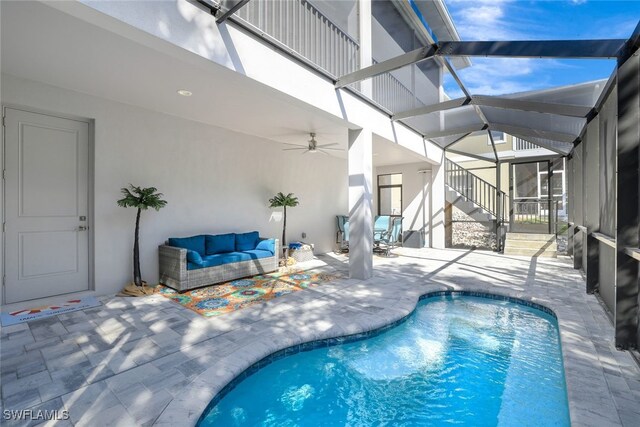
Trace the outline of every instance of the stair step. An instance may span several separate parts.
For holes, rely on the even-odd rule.
[[[557,258],[557,244],[555,235],[551,234],[514,233],[509,231],[506,236],[504,251],[505,255],[527,256],[534,257],[546,257]]]
[[[555,235],[551,234],[517,233],[509,232],[505,235],[507,239],[516,240],[539,241],[550,241],[555,240]]]
[[[507,239],[505,243],[505,247],[517,248],[526,249],[550,249],[555,250],[557,247],[557,243],[554,241],[528,240]]]
[[[510,249],[505,247],[504,252],[505,255],[523,256],[538,257],[542,257],[557,258],[557,250],[552,250],[554,251],[546,250],[542,251],[533,249]]]

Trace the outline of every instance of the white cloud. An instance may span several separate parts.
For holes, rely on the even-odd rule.
[[[458,31],[463,40],[503,40],[519,38],[519,32],[517,26],[510,22],[504,19],[506,15],[506,10],[511,1],[507,0],[478,0],[474,1],[462,0],[449,0],[447,3],[451,12]]]
[[[579,5],[583,4],[587,2],[587,0],[570,0],[570,3],[574,5]]]
[[[499,95],[536,89],[548,85],[546,79],[541,77],[532,82],[531,75],[541,75],[544,68],[554,67],[553,63],[547,61],[519,58],[474,58],[472,66],[457,72],[470,93],[477,95]],[[446,81],[449,96],[454,97],[459,96],[459,92],[456,88],[455,82],[451,80]]]

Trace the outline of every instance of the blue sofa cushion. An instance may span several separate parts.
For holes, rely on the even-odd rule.
[[[202,265],[203,263],[203,259],[201,255],[197,252],[193,250],[188,250],[187,253],[187,261],[196,265]]]
[[[271,257],[275,254],[269,250],[266,250],[257,249],[253,250],[249,250],[241,253],[247,255],[251,258],[248,259],[254,259]]]
[[[259,239],[259,235],[258,231],[251,231],[253,232],[244,233],[235,235],[235,250],[239,252],[256,249],[257,244]]]
[[[239,257],[227,257],[228,253],[220,254],[208,255],[202,258],[202,263],[198,264],[192,262],[188,262],[187,267],[188,270],[203,268],[218,266],[227,263],[240,261]]]
[[[199,235],[185,238],[169,238],[168,241],[169,246],[177,247],[186,249],[198,252],[201,256],[205,254],[205,235]]]
[[[205,238],[206,255],[212,255],[231,252],[235,250],[235,233],[228,233],[230,234],[212,235],[206,235]]]
[[[187,269],[190,270],[217,266],[229,263],[233,263],[243,261],[247,261],[262,258],[272,257],[274,254],[267,250],[254,249],[252,250],[241,252],[234,252],[219,254],[209,255],[201,258],[202,262],[198,264],[189,260],[187,264]]]
[[[275,239],[267,239],[259,241],[255,249],[260,250],[268,251],[272,254],[271,255],[275,254]]]

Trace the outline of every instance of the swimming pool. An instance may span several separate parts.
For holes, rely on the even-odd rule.
[[[444,425],[452,424],[483,426],[502,425],[570,426],[569,415],[557,322],[554,316],[544,311],[510,301],[458,294],[450,294],[424,298],[405,322],[374,337],[340,345],[296,353],[274,361],[223,392],[213,400],[199,421],[198,426],[262,425],[266,426],[321,425]]]

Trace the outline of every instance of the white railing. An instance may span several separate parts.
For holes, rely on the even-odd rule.
[[[359,43],[339,28],[310,3],[304,0],[270,0],[268,1],[251,1],[236,12],[235,16],[297,53],[322,69],[332,76],[337,77],[356,71],[359,67]]]
[[[400,112],[424,106],[425,104],[418,99],[411,90],[404,85],[390,73],[385,73],[372,78],[372,98],[376,103],[392,112]],[[373,63],[377,63],[374,58]]]
[[[542,148],[537,145],[525,140],[520,138],[514,137],[513,148],[514,151],[518,151],[533,150]]]

